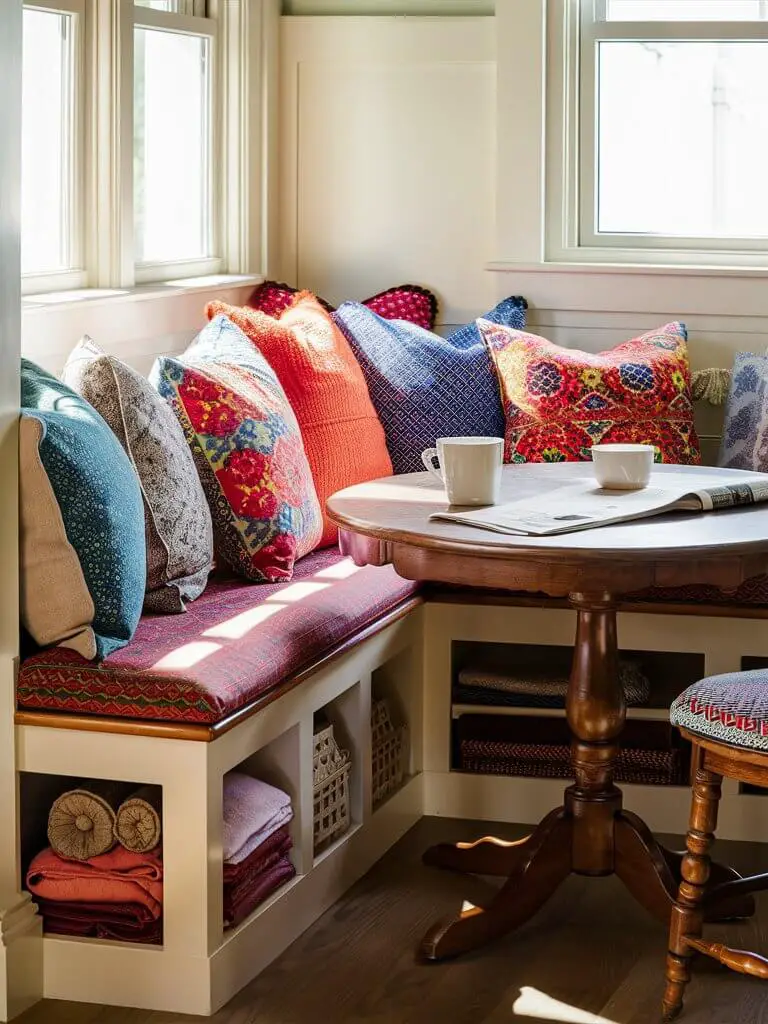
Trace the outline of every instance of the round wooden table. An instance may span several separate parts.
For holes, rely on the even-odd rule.
[[[747,578],[768,571],[768,506],[757,506],[722,512],[673,515],[546,538],[512,536],[427,518],[431,513],[448,507],[444,491],[430,474],[420,473],[373,481],[338,492],[328,502],[329,515],[340,526],[342,548],[358,564],[391,564],[404,578],[566,596],[577,613],[576,639],[565,714],[572,734],[572,770],[576,781],[565,790],[564,805],[550,812],[528,838],[512,844],[486,837],[473,844],[441,845],[426,851],[426,864],[467,872],[507,877],[507,881],[487,908],[468,907],[455,918],[433,926],[422,943],[422,954],[431,960],[455,956],[514,929],[529,919],[571,872],[594,877],[616,873],[636,899],[662,921],[668,922],[677,889],[681,855],[662,847],[639,816],[623,809],[621,791],[613,784],[613,770],[625,721],[625,702],[618,680],[616,601],[622,595],[652,586],[711,584],[732,589]],[[540,493],[593,475],[589,463],[505,466],[500,502]],[[730,888],[739,876],[726,866],[713,865],[706,914],[711,921],[753,914],[753,898]],[[714,472],[733,483],[744,475],[734,471],[675,466],[690,476],[691,490]],[[671,468],[660,466],[653,471],[663,476]]]

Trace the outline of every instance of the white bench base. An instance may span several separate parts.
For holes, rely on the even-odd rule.
[[[575,618],[568,609],[434,602],[420,606],[362,643],[250,718],[209,743],[18,724],[19,771],[121,779],[163,785],[164,944],[161,948],[63,937],[43,938],[45,997],[204,1015],[212,1014],[281,953],[390,848],[423,814],[534,823],[562,800],[562,781],[473,775],[450,771],[451,653],[453,641],[572,645]],[[298,875],[231,933],[222,930],[222,776],[235,766],[287,788],[294,796],[293,856]],[[764,619],[649,612],[619,615],[619,641],[625,650],[701,652],[707,674],[739,668],[742,655],[768,656],[768,622]],[[314,713],[329,705],[352,753],[352,829],[315,859],[312,840],[312,729]],[[374,690],[389,697],[410,726],[411,774],[401,789],[375,812],[371,805],[371,697]],[[687,821],[689,792],[686,786],[626,785],[626,804],[658,831],[681,833]],[[768,842],[768,796],[744,794],[734,783],[724,785],[719,837]],[[665,718],[665,711],[642,712],[641,716]]]

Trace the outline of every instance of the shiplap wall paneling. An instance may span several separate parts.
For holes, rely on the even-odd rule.
[[[280,272],[285,281],[309,288],[335,302],[348,298],[361,298],[395,284],[409,282],[427,285],[440,295],[442,322],[461,323],[492,306],[499,283],[484,269],[495,240],[495,18],[284,17],[281,23]]]
[[[283,0],[283,13],[290,15],[403,15],[407,16],[440,15],[493,15],[495,8],[495,0]]]

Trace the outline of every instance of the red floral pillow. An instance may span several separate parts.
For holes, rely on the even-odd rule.
[[[429,330],[434,328],[437,315],[437,299],[433,292],[419,286],[406,284],[389,289],[366,299],[363,304],[386,320],[399,319],[408,321]],[[265,281],[254,290],[246,304],[277,319],[291,303],[298,290],[286,284],[273,281]],[[334,312],[334,307],[319,297],[320,304],[329,312]]]
[[[656,447],[656,460],[669,463],[699,464],[700,451],[694,423],[686,328],[682,323],[671,323],[607,351],[594,354],[561,347],[534,335],[479,319],[478,324],[498,375],[505,415],[505,462],[552,462],[589,460],[593,443],[650,443]]]

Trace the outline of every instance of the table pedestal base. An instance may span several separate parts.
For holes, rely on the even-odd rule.
[[[622,809],[622,793],[613,785],[613,769],[626,716],[623,694],[619,685],[615,607],[609,594],[572,594],[570,599],[578,613],[577,635],[566,712],[572,735],[572,764],[576,782],[566,790],[564,806],[549,813],[527,839],[511,843],[487,837],[471,844],[442,844],[429,849],[423,859],[427,865],[471,873],[506,877],[506,881],[492,902],[485,908],[466,905],[457,918],[435,925],[424,938],[420,953],[430,961],[456,956],[510,932],[530,919],[570,873],[591,876],[617,875],[637,901],[667,926],[676,896],[682,855],[663,848],[638,816]],[[728,867],[713,864],[705,913],[708,920],[722,920],[752,916],[755,909],[754,899],[735,885],[740,876]]]

